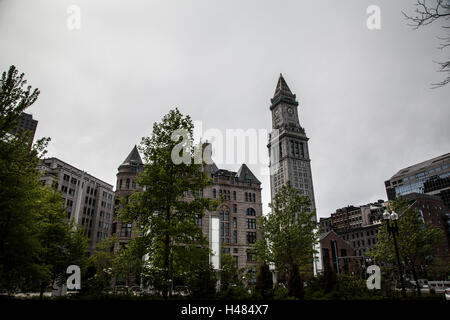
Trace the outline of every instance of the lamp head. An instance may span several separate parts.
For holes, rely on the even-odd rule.
[[[386,209],[385,212],[383,214],[383,219],[385,220],[389,220],[390,219],[390,215],[388,211]]]

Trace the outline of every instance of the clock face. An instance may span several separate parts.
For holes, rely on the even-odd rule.
[[[294,112],[292,108],[288,108],[287,110],[290,115],[292,115]]]

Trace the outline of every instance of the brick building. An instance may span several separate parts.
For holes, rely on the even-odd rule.
[[[367,258],[366,253],[376,245],[378,229],[382,222],[382,217],[385,207],[385,203],[382,199],[365,205],[357,206],[349,205],[346,207],[338,209],[327,218],[320,218],[320,228],[322,235],[323,235],[330,231],[333,231],[340,237],[350,245],[355,254],[356,259],[363,261]]]
[[[255,254],[251,247],[260,236],[257,221],[262,215],[261,183],[246,165],[242,164],[237,172],[228,170],[220,169],[213,163],[205,166],[203,170],[213,180],[213,184],[202,190],[202,196],[214,199],[223,198],[222,202],[216,211],[206,211],[204,216],[198,219],[198,223],[207,239],[209,239],[209,226],[210,216],[216,216],[220,218],[220,240],[222,247],[222,252],[231,254],[238,268],[249,268],[251,272],[255,272]],[[135,177],[145,169],[136,146],[134,148],[118,169],[116,193],[116,211],[120,209],[119,198],[128,196],[137,191],[142,190],[140,186],[136,184]],[[124,245],[138,235],[134,234],[132,224],[123,224],[116,219],[113,226],[113,233],[117,234],[120,245]],[[204,152],[211,152],[211,144],[204,144]],[[186,192],[185,197],[188,202],[193,195]]]
[[[323,234],[320,238],[321,255],[324,266],[329,265],[337,274],[344,273],[354,273],[358,271],[359,261],[356,259],[355,261],[355,253],[350,244],[337,234],[335,231],[331,230]]]
[[[411,201],[412,207],[418,210],[424,222],[430,223],[430,224],[443,230],[446,236],[446,242],[437,249],[436,256],[450,262],[450,221],[447,217],[450,215],[450,211],[444,204],[442,200],[439,196],[416,193],[411,193],[403,196]]]

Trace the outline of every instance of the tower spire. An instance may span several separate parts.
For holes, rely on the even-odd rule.
[[[296,100],[296,95],[292,93],[292,92],[286,82],[282,74],[280,72],[280,74],[275,91],[274,95],[271,101],[272,104],[270,109],[272,110],[278,103],[283,101],[297,106],[299,104]]]

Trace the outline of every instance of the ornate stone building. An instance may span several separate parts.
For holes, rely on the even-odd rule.
[[[222,252],[231,254],[238,268],[250,268],[250,273],[256,272],[255,254],[251,247],[260,236],[257,221],[262,216],[261,183],[246,165],[242,164],[238,172],[220,169],[213,163],[204,167],[204,172],[213,179],[213,184],[202,190],[202,196],[214,199],[223,198],[222,202],[216,211],[206,211],[204,216],[198,219],[198,224],[206,238],[209,239],[210,228],[209,224],[211,216],[216,216],[220,218],[220,239]],[[120,208],[120,198],[129,196],[142,188],[135,181],[137,174],[143,171],[144,166],[138,151],[136,145],[123,163],[118,167],[116,193],[116,213]],[[113,224],[113,231],[118,237],[120,245],[125,245],[136,235],[131,224],[123,224],[117,218]],[[211,144],[204,144],[204,152],[211,152]],[[186,192],[185,195],[187,202],[193,195]]]
[[[112,234],[115,234],[118,238],[118,246],[125,246],[132,238],[136,236],[135,232],[132,232],[133,226],[131,223],[123,223],[117,218],[117,214],[121,208],[120,199],[123,197],[127,198],[134,192],[137,190],[141,190],[141,187],[137,185],[136,180],[138,174],[143,171],[144,167],[143,163],[136,146],[135,145],[130,153],[118,168],[115,196],[116,199],[114,208],[115,212],[114,221],[112,227]]]

